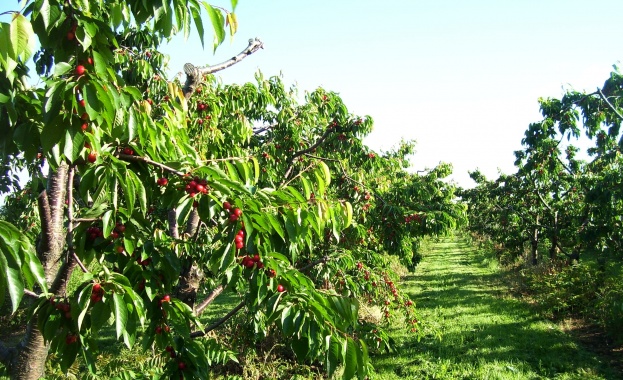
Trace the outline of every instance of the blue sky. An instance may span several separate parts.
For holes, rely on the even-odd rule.
[[[623,1],[526,0],[418,1],[290,1],[284,0],[258,1],[240,0],[236,10],[240,28],[232,43],[226,41],[213,56],[209,48],[202,54],[197,48],[199,40],[177,41],[165,49],[172,54],[171,68],[177,71],[187,62],[210,65],[226,59],[245,48],[248,38],[260,37],[266,48],[220,74],[226,83],[251,81],[258,68],[266,75],[282,74],[286,83],[297,83],[301,90],[312,90],[319,86],[340,93],[351,113],[371,115],[375,121],[374,132],[364,141],[374,149],[389,149],[402,139],[416,139],[418,152],[413,159],[414,169],[432,167],[441,161],[453,163],[455,171],[453,179],[463,186],[473,186],[466,171],[480,168],[489,178],[497,177],[498,168],[507,173],[513,172],[514,151],[521,148],[520,142],[529,123],[539,120],[538,97],[559,97],[565,88],[593,91],[605,81],[611,70],[623,57],[623,24],[620,19],[623,9]],[[229,8],[228,1],[216,3]]]
[[[623,23],[620,18],[623,13],[623,0],[478,0],[464,1],[436,0],[420,1],[318,0],[314,1],[270,0],[262,1],[240,0],[236,10],[240,28],[232,43],[227,39],[214,56],[209,45],[203,52],[195,33],[187,42],[177,39],[163,49],[171,55],[171,78],[187,61],[199,65],[218,63],[236,54],[246,46],[248,38],[259,37],[266,47],[237,65],[220,73],[225,83],[253,81],[255,72],[260,69],[265,75],[282,75],[287,84],[297,83],[301,91],[312,90],[319,86],[339,93],[352,113],[372,116],[375,121],[374,132],[364,141],[375,149],[389,149],[403,138],[417,140],[417,153],[413,159],[414,169],[431,168],[441,161],[454,164],[453,179],[463,186],[473,186],[466,171],[479,168],[490,178],[497,176],[498,169],[508,173],[513,171],[514,150],[520,149],[520,141],[529,123],[540,120],[537,98],[560,96],[565,88],[593,90],[603,84],[614,64],[623,58]],[[0,0],[0,11],[17,8],[17,1]],[[230,2],[218,0],[212,4],[230,8]]]

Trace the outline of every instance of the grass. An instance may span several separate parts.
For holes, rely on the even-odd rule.
[[[399,324],[392,326],[391,333],[401,349],[397,352],[373,356],[373,362],[376,372],[369,379],[623,379],[623,373],[607,366],[606,360],[580,346],[555,324],[539,317],[533,307],[511,296],[503,282],[504,273],[498,269],[496,260],[459,239],[449,239],[428,245],[424,250],[423,259],[415,273],[407,274],[403,279],[402,288],[416,301],[421,319],[429,325],[428,334],[419,342],[408,332],[409,327]],[[100,338],[100,347],[106,348],[98,357],[100,372],[95,378],[108,379],[118,375],[119,368],[126,367],[149,378],[148,370],[162,366],[150,352],[136,348],[129,350],[116,340],[112,330],[103,332]],[[261,357],[248,352],[237,378],[243,379],[260,378],[269,379],[276,378],[319,379],[317,371],[307,366],[297,366],[287,359],[272,355]],[[224,314],[239,301],[234,294],[223,294],[206,312],[202,319],[208,325]],[[48,379],[85,378],[84,369],[77,363],[70,371],[74,377],[50,372]],[[235,321],[226,327],[228,333],[235,333]]]
[[[450,239],[433,244],[423,258],[415,273],[404,278],[403,287],[417,303],[422,320],[427,321],[438,334],[429,334],[419,342],[408,335],[405,328],[396,328],[392,332],[401,349],[398,355],[393,353],[376,356],[373,361],[377,374],[370,379],[595,379],[621,379],[623,375],[610,368],[596,355],[585,350],[577,344],[554,323],[539,318],[530,306],[510,296],[501,281],[502,272],[497,268],[495,261],[466,243],[456,239]]]

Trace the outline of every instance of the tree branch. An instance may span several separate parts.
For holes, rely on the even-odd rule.
[[[197,331],[190,334],[190,338],[195,338],[200,337],[205,335],[209,332],[217,328],[228,320],[232,317],[245,306],[247,300],[242,300],[238,305],[227,314],[223,317],[202,331]],[[306,271],[317,265],[322,263],[326,263],[329,259],[329,257],[325,256],[324,257],[305,266],[297,270],[301,272]],[[205,303],[201,311],[210,303],[214,300],[213,299],[206,303],[206,302],[219,288],[220,286],[213,290],[208,297],[202,303],[200,307]],[[211,298],[216,298],[222,290],[217,294],[216,294]]]
[[[209,304],[211,303],[223,292],[225,288],[223,285],[219,285],[209,293],[207,297],[197,306],[195,311],[197,315],[200,315]]]
[[[248,56],[263,48],[263,43],[257,38],[254,39],[250,39],[247,47],[242,52],[228,60],[215,65],[204,67],[197,67],[190,63],[186,63],[184,66],[184,71],[187,77],[183,90],[184,96],[188,100],[196,88],[201,82],[204,75],[210,74],[227,68],[239,62]]]
[[[602,99],[608,106],[618,117],[619,119],[623,120],[623,117],[618,111],[609,101],[605,95],[603,94],[602,90],[598,88],[597,91]]]
[[[185,173],[167,166],[158,162],[154,161],[147,157],[138,156],[119,153],[118,156],[122,160],[134,162],[142,162],[160,168],[165,171],[175,174],[179,176],[184,176]]]
[[[195,338],[200,337],[205,335],[209,332],[217,328],[228,320],[232,317],[245,306],[246,302],[247,301],[243,300],[233,309],[227,314],[223,317],[202,331],[193,332],[190,335],[191,338]]]
[[[294,160],[298,157],[311,152],[323,143],[330,134],[335,131],[331,128],[327,128],[323,135],[312,145],[305,149],[296,152],[288,159],[289,165],[284,176],[284,181],[280,184],[280,188],[285,183],[286,183],[294,167]]]

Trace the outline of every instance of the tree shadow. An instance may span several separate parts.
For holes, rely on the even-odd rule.
[[[414,291],[410,294],[415,301],[424,321],[438,329],[441,339],[429,334],[419,342],[412,336],[397,337],[401,350],[401,359],[406,357],[407,362],[396,366],[395,353],[386,353],[375,356],[382,359],[375,366],[379,372],[392,372],[402,378],[428,377],[424,368],[434,362],[457,368],[474,368],[483,363],[499,363],[509,370],[518,370],[540,377],[551,378],[564,373],[577,375],[586,371],[607,378],[623,378],[623,374],[604,364],[598,355],[585,350],[570,337],[554,325],[538,317],[529,305],[509,296],[504,287],[500,285],[499,274],[479,269],[487,266],[484,255],[471,247],[467,248],[462,244],[450,244],[443,242],[431,252],[424,255],[424,261],[438,265],[422,265],[416,272],[403,278],[405,287]]]

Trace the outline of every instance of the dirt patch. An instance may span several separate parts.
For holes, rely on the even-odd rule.
[[[587,350],[597,354],[623,377],[623,344],[616,344],[606,333],[603,329],[598,326],[589,324],[581,319],[575,318],[567,318],[559,322],[560,328],[571,336],[581,345]]]

